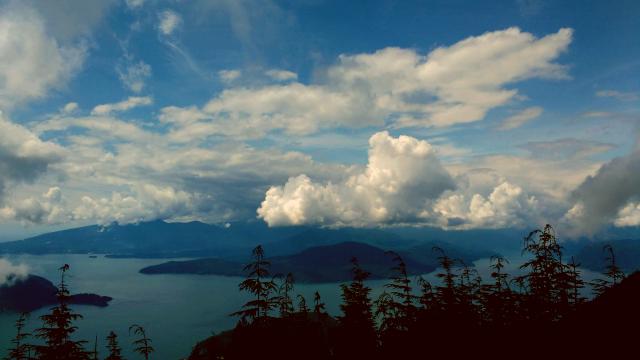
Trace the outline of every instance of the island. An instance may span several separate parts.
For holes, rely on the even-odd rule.
[[[50,281],[42,277],[35,275],[29,275],[24,278],[19,279],[15,279],[6,284],[0,286],[0,311],[29,312],[36,310],[40,308],[53,305],[57,303],[56,293],[57,289],[55,285]],[[106,307],[113,298],[89,293],[71,294],[69,304],[88,305],[102,307]]]

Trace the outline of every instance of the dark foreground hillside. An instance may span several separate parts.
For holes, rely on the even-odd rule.
[[[239,290],[249,295],[249,300],[231,315],[239,320],[234,328],[199,342],[194,347],[189,359],[280,359],[414,359],[433,358],[456,359],[463,358],[636,359],[638,354],[637,338],[640,321],[640,272],[626,276],[617,263],[614,248],[608,245],[602,249],[606,265],[602,277],[588,283],[582,277],[579,264],[565,256],[552,227],[548,225],[543,229],[535,230],[523,239],[524,262],[517,277],[505,272],[507,260],[499,256],[491,257],[489,277],[482,279],[473,266],[449,256],[445,250],[435,247],[431,250],[439,259],[434,281],[410,275],[412,263],[396,252],[384,252],[391,266],[384,292],[374,299],[367,281],[372,275],[356,257],[348,261],[352,280],[340,285],[342,296],[339,317],[328,314],[319,291],[309,298],[295,292],[296,274],[274,274],[271,260],[266,257],[262,245],[253,248],[251,261],[243,267],[246,278],[239,283]],[[76,321],[82,317],[69,306],[74,302],[65,279],[69,265],[60,267],[61,277],[55,292],[55,303],[48,313],[41,315],[42,328],[25,329],[25,313],[16,320],[16,332],[8,359],[69,360],[99,359],[96,338],[89,342],[75,339]],[[120,345],[117,334],[105,328],[109,360],[122,359],[120,346],[128,346],[143,359],[162,359],[164,354],[156,354],[150,334],[141,326],[134,323],[129,328],[129,336],[136,338],[127,345]],[[309,267],[322,261],[340,268],[340,258],[335,259],[320,251],[316,262],[308,262]],[[374,257],[383,256],[374,250]]]
[[[454,311],[444,311],[436,315],[420,314],[412,326],[393,334],[386,334],[368,343],[363,342],[363,333],[345,331],[340,325],[340,320],[321,312],[295,312],[285,318],[269,317],[250,324],[240,324],[234,329],[209,338],[197,344],[189,358],[193,360],[220,359],[364,359],[483,358],[529,358],[616,359],[632,359],[640,355],[637,345],[638,327],[640,323],[640,272],[636,272],[595,299],[585,303],[568,318],[555,322],[538,322],[533,319],[523,319],[507,326],[478,324]]]

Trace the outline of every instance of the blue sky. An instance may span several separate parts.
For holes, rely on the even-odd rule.
[[[10,239],[48,230],[93,223],[200,220],[210,222],[257,219],[270,225],[369,226],[417,225],[450,228],[496,228],[557,221],[574,234],[590,233],[605,225],[634,226],[640,225],[640,191],[633,185],[640,172],[637,129],[640,98],[640,4],[636,1],[550,1],[536,0],[492,1],[275,1],[231,0],[191,1],[0,1],[0,222],[1,239]]]

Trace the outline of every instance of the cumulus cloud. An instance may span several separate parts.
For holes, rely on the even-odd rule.
[[[554,62],[560,54],[566,50],[572,38],[572,29],[562,29],[541,39],[515,28],[511,28],[465,39],[448,47],[438,47],[425,56],[411,49],[387,48],[372,53],[340,56],[337,63],[326,69],[317,84],[304,84],[294,80],[293,73],[273,72],[272,78],[290,81],[283,84],[228,88],[199,109],[199,120],[190,124],[178,123],[173,127],[175,137],[197,136],[202,137],[222,135],[248,137],[260,137],[271,131],[282,130],[289,134],[304,135],[328,128],[377,126],[387,124],[396,127],[422,126],[442,127],[482,120],[488,111],[517,99],[518,90],[507,86],[531,78],[567,78],[565,67]],[[532,108],[515,120],[521,122],[533,118],[540,109]],[[220,73],[225,79],[235,79],[239,73]],[[184,111],[192,112],[191,106]]]
[[[504,120],[498,129],[501,130],[508,130],[520,127],[526,123],[538,117],[542,114],[543,110],[541,107],[530,107],[523,110],[516,114],[509,117]]]
[[[128,99],[115,103],[103,104],[95,106],[91,112],[92,115],[106,115],[113,112],[120,112],[129,110],[136,107],[142,106],[149,105],[153,103],[153,99],[149,97],[129,97]]]
[[[43,141],[30,131],[22,126],[13,123],[3,117],[0,112],[0,203],[2,202],[4,193],[8,184],[15,183],[32,182],[40,175],[44,173],[50,165],[61,161],[65,153],[61,147],[53,143]]]
[[[163,187],[150,184],[143,184],[134,188],[132,193],[113,192],[111,197],[96,198],[89,196],[83,196],[80,205],[73,210],[73,218],[77,220],[92,220],[101,225],[107,225],[114,222],[121,224],[135,223],[157,219],[175,218],[184,215],[190,215],[198,212],[195,196],[184,191],[177,190],[171,187]]]
[[[73,220],[66,207],[62,199],[61,189],[58,187],[52,187],[39,198],[31,197],[15,201],[0,209],[0,218],[19,221],[23,223],[40,224],[62,224],[67,222]]]
[[[615,225],[620,227],[631,226],[640,226],[640,202],[631,202],[620,210],[614,222]]]
[[[424,216],[431,203],[445,191],[454,187],[453,180],[439,162],[431,145],[425,141],[406,136],[393,137],[387,132],[378,132],[369,139],[369,162],[362,172],[350,176],[342,182],[321,184],[315,183],[305,175],[290,178],[284,186],[273,186],[266,193],[265,198],[257,212],[259,216],[271,226],[308,224],[361,226],[375,224],[413,222]]]
[[[595,175],[589,177],[572,193],[572,197],[574,205],[566,215],[566,219],[576,227],[578,231],[585,233],[592,233],[604,225],[614,222],[618,225],[623,225],[627,226],[634,223],[637,215],[637,209],[634,204],[640,200],[640,158],[640,151],[637,150],[628,155],[615,158],[601,167]]]
[[[538,202],[534,196],[529,196],[520,186],[503,181],[493,188],[487,196],[469,191],[457,191],[443,197],[434,205],[434,211],[441,227],[470,228],[494,228],[517,227],[525,225],[529,219],[534,219],[537,212]]]
[[[159,28],[160,32],[164,35],[170,35],[174,33],[178,29],[182,23],[182,19],[180,15],[174,11],[170,10],[164,10],[159,15]]]
[[[10,285],[19,280],[26,278],[29,274],[29,267],[25,264],[21,264],[15,265],[6,259],[0,258],[0,286]]]
[[[21,3],[13,2],[0,7],[0,73],[0,108],[8,108],[30,100],[44,97],[50,89],[60,89],[82,65],[86,55],[85,47],[81,45],[62,44],[56,38],[52,37],[45,25],[45,20],[37,11]]]

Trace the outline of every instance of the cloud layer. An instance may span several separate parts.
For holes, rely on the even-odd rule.
[[[337,63],[327,68],[318,83],[304,84],[296,81],[258,86],[230,88],[213,98],[204,107],[168,108],[163,112],[163,120],[172,125],[175,138],[196,137],[203,138],[222,135],[238,137],[261,137],[270,132],[280,130],[293,135],[309,134],[325,128],[348,127],[355,128],[388,124],[397,127],[442,127],[482,120],[488,111],[517,99],[518,91],[507,86],[531,78],[567,78],[565,67],[554,62],[568,47],[572,39],[572,29],[560,29],[557,33],[538,38],[517,28],[510,28],[465,39],[448,47],[438,47],[425,56],[412,49],[387,48],[371,53],[340,56]],[[277,81],[297,79],[296,73],[272,71],[267,74]],[[529,108],[527,113],[514,120],[519,124],[540,114],[540,108]],[[226,82],[235,79],[241,74],[237,72],[225,72],[220,74]],[[187,117],[192,120],[188,122],[179,121]]]
[[[535,197],[528,196],[522,188],[500,178],[482,179],[482,175],[468,174],[457,182],[441,164],[434,149],[428,142],[406,136],[392,137],[386,132],[378,132],[369,139],[369,159],[366,168],[348,177],[343,182],[318,184],[305,175],[290,178],[285,185],[272,187],[265,193],[265,198],[257,212],[259,217],[272,226],[309,224],[335,226],[371,226],[390,224],[419,224],[455,228],[498,227],[521,226],[524,220],[535,217],[537,202]]]
[[[60,89],[82,65],[86,55],[85,47],[81,44],[61,44],[56,38],[52,37],[46,26],[44,18],[35,10],[20,3],[12,2],[4,6],[0,5],[0,65],[0,109],[7,109],[32,99],[36,99],[44,97],[50,89]]]

